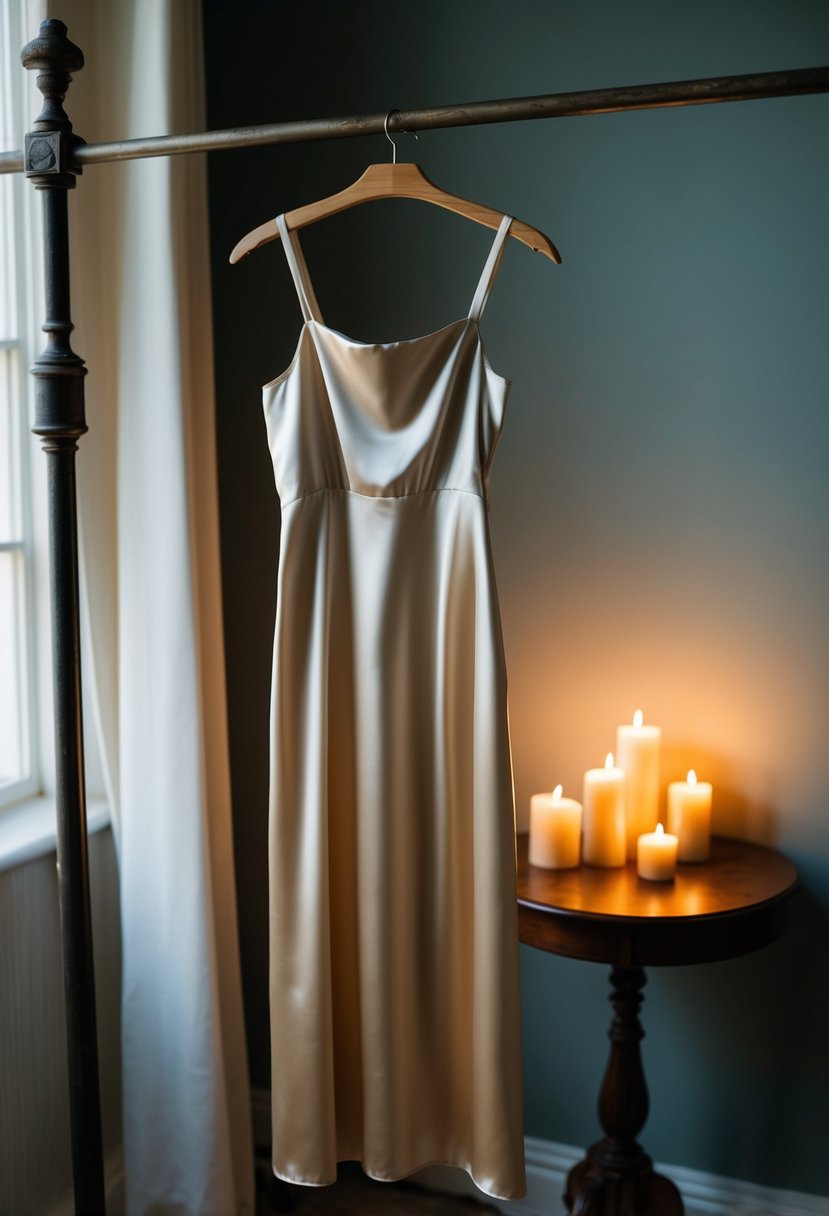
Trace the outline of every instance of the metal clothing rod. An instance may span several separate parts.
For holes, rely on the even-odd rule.
[[[811,68],[582,91],[393,111],[388,123],[389,132],[409,132],[516,121],[610,113],[829,92],[829,67]],[[152,157],[266,145],[384,134],[385,113],[298,121],[235,128],[191,134],[135,139],[77,146],[72,159],[73,169],[92,164]],[[23,152],[0,153],[0,174],[23,170]]]

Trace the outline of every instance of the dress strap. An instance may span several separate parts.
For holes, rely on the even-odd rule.
[[[504,253],[506,239],[513,217],[504,214],[502,219],[486,262],[472,302],[468,318],[477,322],[482,314],[487,302]]]
[[[277,227],[280,234],[299,299],[305,321],[314,320],[324,325],[305,259],[298,238],[288,227],[283,214],[276,216]]]

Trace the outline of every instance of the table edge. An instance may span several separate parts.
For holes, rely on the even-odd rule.
[[[717,835],[712,839],[775,853],[791,870],[792,877],[788,885],[772,895],[752,902],[735,907],[707,912],[667,915],[642,914],[632,913],[622,915],[561,906],[553,904],[541,903],[518,893],[516,885],[516,898],[519,906],[530,908],[544,915],[614,923],[627,922],[636,925],[658,922],[695,923],[720,918],[726,919],[746,915],[772,905],[782,899],[789,899],[800,884],[800,875],[794,863],[789,857],[768,845],[731,836]],[[516,839],[523,837],[528,840],[528,832],[516,833]]]
[[[736,907],[692,913],[670,915],[600,912],[540,903],[527,896],[517,894],[519,940],[526,946],[566,957],[621,966],[669,966],[721,961],[764,948],[781,936],[785,928],[788,901],[801,884],[797,868],[790,859],[769,846],[727,837],[719,839],[776,853],[788,866],[790,881],[771,895]]]

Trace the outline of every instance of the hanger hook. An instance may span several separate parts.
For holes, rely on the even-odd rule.
[[[399,110],[391,109],[388,113],[384,121],[384,131],[387,138],[391,142],[393,149],[393,158],[392,163],[397,164],[397,146],[388,131],[388,123],[392,114],[400,112]]]
[[[384,132],[391,143],[393,148],[393,158],[392,163],[397,164],[397,146],[388,131],[388,123],[391,116],[396,113],[400,113],[399,109],[393,109],[388,112],[384,121]],[[418,137],[416,132],[412,131],[411,133],[417,141]]]

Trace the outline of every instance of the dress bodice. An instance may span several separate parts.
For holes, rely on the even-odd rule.
[[[390,343],[359,342],[323,324],[299,245],[280,216],[278,220],[305,317],[294,357],[286,370],[262,390],[277,491],[283,505],[328,489],[381,498],[399,498],[426,492],[454,490],[485,498],[487,478],[501,426],[510,383],[490,369],[483,347],[478,323],[501,259],[511,217],[503,217],[468,315],[422,337]]]

